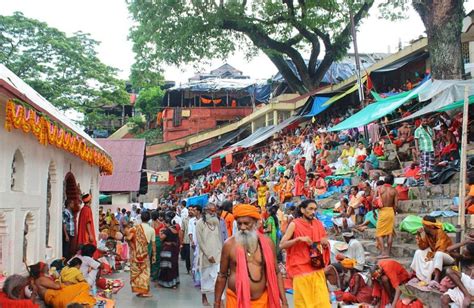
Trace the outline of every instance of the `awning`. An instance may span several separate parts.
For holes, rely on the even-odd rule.
[[[353,128],[360,127],[377,120],[386,115],[392,112],[405,103],[410,100],[417,97],[421,92],[427,90],[432,84],[431,80],[428,80],[409,92],[407,90],[408,94],[401,98],[397,97],[390,97],[369,105],[360,111],[345,120],[334,127],[329,129],[329,131],[338,131]]]
[[[442,108],[441,108],[435,112],[443,112],[459,108],[462,108],[464,104],[464,100],[459,100],[461,101],[457,101]],[[469,99],[469,105],[473,104],[474,102],[474,96],[470,96]]]
[[[355,84],[343,93],[336,95],[332,97],[322,105],[326,107],[328,106],[351,93],[356,91],[357,89],[358,91],[359,86],[358,82],[355,82]],[[361,82],[364,83],[365,83],[367,79],[367,75],[366,75],[361,78]]]
[[[246,144],[242,144],[241,147],[246,148],[248,148],[257,144],[264,141],[293,123],[302,118],[299,116],[292,116],[287,119],[283,121],[279,124],[275,126],[272,126],[272,128],[259,136],[250,142]]]
[[[323,111],[329,106],[327,106],[323,105],[331,98],[329,97],[314,97],[312,103],[311,109],[308,113],[303,115],[305,117],[312,117],[317,115]]]
[[[222,148],[238,136],[242,134],[245,130],[245,128],[241,128],[223,135],[221,138],[215,141],[208,145],[200,147],[195,149],[176,156],[179,166],[175,169],[181,169],[185,170],[191,165],[203,160]]]
[[[432,102],[410,115],[404,118],[394,122],[395,123],[416,118],[425,114],[435,112],[440,112],[442,108],[446,107],[455,103],[461,102],[461,107],[463,103],[465,94],[465,87],[468,87],[468,96],[474,96],[474,80],[434,80],[429,89],[419,94],[419,101],[426,101],[432,98]]]
[[[407,57],[396,62],[376,70],[372,72],[375,73],[379,73],[390,72],[398,69],[401,68],[409,63],[428,58],[430,56],[429,55],[426,51],[422,53],[418,54]]]
[[[253,133],[246,138],[236,143],[232,144],[232,147],[247,147],[249,146],[244,146],[254,142],[254,140],[258,138],[273,128],[273,125],[269,125],[271,126],[267,126],[259,128]]]
[[[275,126],[274,125],[260,128],[256,130],[253,134],[242,140],[232,145],[227,149],[209,157],[199,162],[190,165],[190,170],[193,171],[200,170],[207,167],[211,164],[213,158],[218,157],[223,158],[226,154],[231,153],[236,149],[247,148],[251,147],[259,143],[264,141],[293,123],[302,118],[299,116],[291,116],[291,117],[283,121],[279,124]]]

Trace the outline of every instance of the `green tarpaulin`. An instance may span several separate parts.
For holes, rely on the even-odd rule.
[[[425,82],[413,90],[402,93],[393,97],[389,97],[371,104],[342,122],[328,130],[331,131],[338,131],[347,129],[360,127],[375,121],[392,112],[408,101],[417,97],[419,93],[423,91],[431,85],[431,80]]]
[[[416,234],[419,229],[423,227],[422,222],[422,217],[419,216],[409,215],[400,223],[400,231],[404,231],[408,232],[412,234]],[[443,230],[449,233],[453,233],[457,231],[456,230],[455,226],[449,223],[443,223]]]
[[[447,111],[458,108],[462,108],[464,104],[464,100],[460,100],[458,101],[457,101],[444,107],[443,107],[436,111],[438,112],[442,112]],[[469,104],[470,104],[474,103],[474,96],[470,96],[469,99]]]
[[[383,97],[379,94],[373,91],[371,91],[372,96],[373,96],[376,101],[384,101],[389,99],[392,100],[397,100],[405,97],[409,95],[412,91],[411,89],[411,91],[407,91],[403,92],[393,95],[387,97]]]

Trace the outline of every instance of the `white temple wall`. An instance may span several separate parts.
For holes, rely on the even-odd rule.
[[[79,186],[82,193],[93,193],[93,208],[95,227],[97,231],[97,218],[99,194],[98,187],[99,169],[90,165],[79,158],[63,150],[50,145],[46,146],[41,145],[31,133],[26,134],[19,130],[8,132],[4,129],[4,110],[0,110],[0,272],[15,273],[22,273],[27,272],[23,263],[23,250],[25,222],[28,226],[26,260],[28,265],[41,261],[49,262],[62,256],[62,211],[65,197],[65,177],[70,172]],[[48,172],[50,176],[50,219],[49,248],[46,244],[47,198]],[[15,184],[12,188],[12,179],[13,167],[15,168],[14,177]],[[14,166],[12,167],[14,156],[16,157]]]

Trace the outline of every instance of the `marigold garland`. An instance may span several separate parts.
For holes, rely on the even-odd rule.
[[[103,152],[97,149],[93,146],[86,143],[85,139],[72,132],[68,131],[62,127],[51,121],[44,115],[38,115],[36,111],[28,108],[20,104],[16,104],[13,100],[9,100],[6,105],[6,112],[5,129],[10,132],[13,128],[20,129],[25,133],[31,133],[37,138],[39,143],[45,145],[53,145],[68,152],[79,157],[91,165],[95,165],[99,167],[101,172],[108,175],[112,174],[113,170],[113,163],[110,157]]]

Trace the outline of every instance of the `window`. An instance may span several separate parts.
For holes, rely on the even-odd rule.
[[[14,191],[23,191],[24,185],[24,169],[25,169],[23,156],[19,150],[16,150],[14,155],[13,158],[11,168],[11,190]]]

